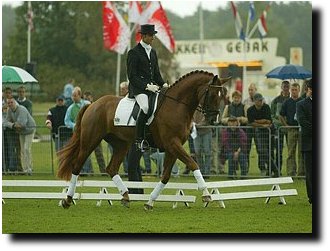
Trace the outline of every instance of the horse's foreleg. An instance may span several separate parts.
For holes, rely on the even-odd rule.
[[[154,202],[158,197],[162,191],[169,180],[171,173],[172,168],[176,160],[176,158],[171,154],[167,152],[166,151],[164,162],[164,169],[163,174],[161,180],[156,186],[152,192],[151,191],[150,197],[147,203],[145,204],[144,205],[145,210],[151,210],[153,207]]]
[[[113,154],[110,163],[106,169],[119,191],[119,192],[123,197],[121,201],[122,205],[126,206],[124,207],[129,207],[129,202],[130,202],[128,194],[128,189],[124,183],[123,182],[118,172],[120,165],[123,161],[128,151],[128,148],[123,142],[122,145],[113,144]]]
[[[175,142],[175,143],[171,145],[171,150],[175,156],[176,154],[180,160],[189,168],[193,171],[193,173],[198,185],[198,189],[203,192],[202,193],[202,198],[203,202],[210,202],[211,200],[211,196],[207,188],[206,182],[205,181],[199,169],[197,164],[189,154],[185,151],[183,147],[179,142]]]

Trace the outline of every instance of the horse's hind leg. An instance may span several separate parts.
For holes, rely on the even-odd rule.
[[[84,150],[86,149],[80,151],[78,155],[77,159],[74,165],[74,167],[72,171],[72,174],[69,186],[67,193],[67,198],[62,200],[61,202],[61,206],[66,209],[68,209],[71,205],[73,203],[73,199],[79,174],[87,158],[92,152],[91,148],[87,150]]]
[[[113,148],[113,154],[110,162],[106,169],[119,191],[120,193],[123,197],[121,201],[122,205],[126,206],[124,207],[129,207],[129,202],[130,202],[128,194],[128,190],[126,186],[123,182],[118,172],[120,165],[123,161],[128,151],[129,146],[130,145],[125,142],[117,140],[113,140],[112,139],[111,144]]]
[[[153,208],[154,201],[157,199],[161,192],[162,191],[169,180],[170,178],[172,168],[176,160],[176,159],[171,153],[167,152],[165,154],[164,165],[164,169],[161,180],[156,186],[152,192],[151,191],[150,197],[147,203],[145,205],[144,203],[144,208],[147,212],[147,210],[152,210]]]

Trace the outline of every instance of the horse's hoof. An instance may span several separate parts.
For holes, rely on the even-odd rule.
[[[71,205],[68,203],[67,203],[66,199],[62,199],[61,201],[61,205],[64,209],[68,209]]]
[[[147,211],[152,211],[153,210],[153,206],[152,206],[148,204],[144,204],[144,210]]]
[[[124,207],[129,208],[130,206],[130,201],[126,199],[121,199],[121,203]]]
[[[202,201],[205,202],[211,202],[212,200],[211,196],[209,195],[204,195],[206,196],[202,196]]]

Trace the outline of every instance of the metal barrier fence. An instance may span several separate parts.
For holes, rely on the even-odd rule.
[[[300,154],[300,149],[296,150],[297,145],[299,149],[299,127],[281,127],[276,130],[272,130],[269,128],[256,128],[244,126],[237,127],[217,126],[206,126],[196,128],[199,132],[193,142],[186,143],[185,147],[193,156],[199,165],[204,176],[223,176],[233,178],[279,176],[304,176],[304,170],[301,157],[298,164],[295,160]],[[37,126],[31,149],[32,157],[32,165],[33,173],[55,174],[58,165],[57,162],[56,151],[63,147],[68,141],[72,135],[72,130],[64,126],[59,128],[57,135],[52,135],[46,126]],[[21,152],[18,134],[11,130],[6,128],[3,132],[2,170],[3,174],[23,174],[20,152]],[[111,148],[104,140],[95,150],[85,164],[82,170],[82,174],[89,175],[103,175],[111,157]],[[141,163],[148,175],[160,175],[164,156],[158,152],[150,152],[145,154],[144,159]],[[172,170],[172,174],[177,175],[185,175],[189,173],[184,170],[184,164],[178,160]],[[127,161],[124,161],[120,170],[120,174],[127,174]],[[195,146],[195,149],[189,149],[191,145]],[[239,147],[239,153],[235,153]]]
[[[197,130],[196,138],[193,139],[194,143],[196,160],[200,167],[201,171],[204,175],[224,175],[234,179],[239,177],[244,178],[247,176],[251,177],[270,176],[279,177],[279,170],[275,163],[274,152],[274,135],[270,128],[257,128],[246,126],[233,127],[225,126],[199,126]]]
[[[6,128],[2,128],[2,173],[10,175],[17,174],[22,174],[31,175],[34,173],[39,173],[50,174],[54,173],[54,164],[53,160],[54,152],[50,133],[48,128],[44,126],[37,126],[32,140],[32,135],[28,136],[20,135],[12,129]]]

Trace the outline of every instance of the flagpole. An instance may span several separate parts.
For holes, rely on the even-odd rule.
[[[246,34],[244,42],[244,58],[243,73],[242,90],[242,96],[245,97],[245,95],[246,91],[244,87],[247,86],[247,70],[246,66],[247,60],[247,44],[249,41],[248,35],[249,31],[250,21],[250,10],[249,8],[247,18],[246,32],[244,33]],[[249,7],[250,8],[250,5]]]
[[[31,61],[31,30],[30,23],[28,22],[27,39],[27,63],[30,63]],[[28,5],[28,12],[29,14],[27,15],[31,15],[31,13],[29,13],[32,8],[31,3],[29,0]]]
[[[121,57],[120,53],[117,53],[117,62],[116,77],[116,86],[115,84],[116,88],[115,86],[116,90],[115,92],[117,97],[118,95],[119,97],[119,89],[120,79],[121,63]]]
[[[200,2],[199,9],[200,26],[200,48],[201,62],[203,65],[204,61],[204,50],[203,46],[204,42],[204,30],[203,15],[202,2]]]

